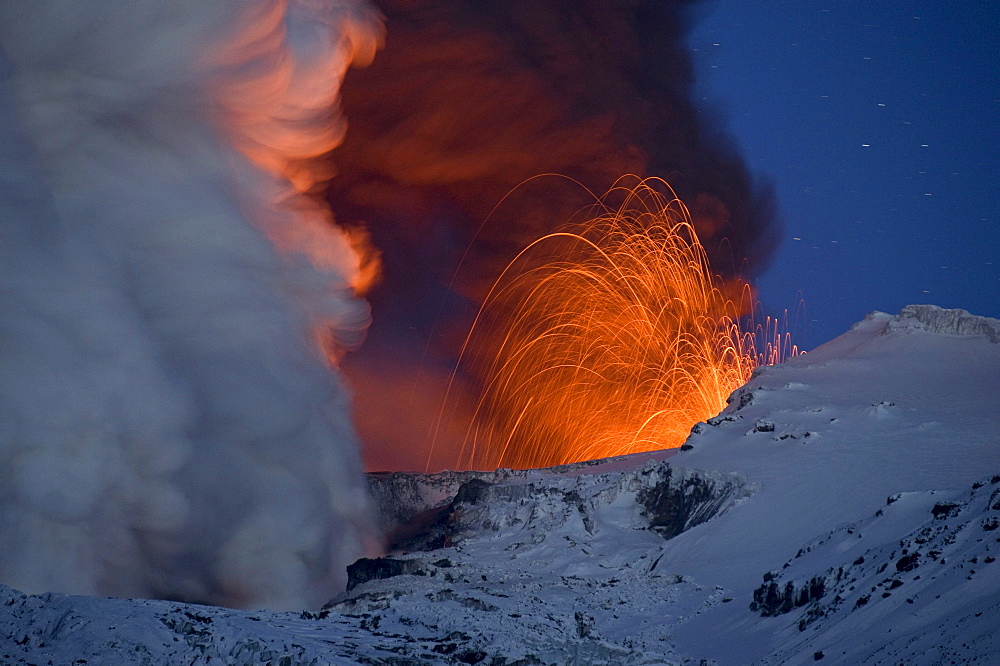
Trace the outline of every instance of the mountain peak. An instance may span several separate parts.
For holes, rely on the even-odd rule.
[[[947,309],[932,305],[908,305],[901,310],[899,314],[889,318],[884,334],[888,335],[897,332],[909,332],[915,330],[922,330],[933,333],[949,335],[984,335],[993,343],[1000,343],[1000,320],[971,314],[963,309]]]

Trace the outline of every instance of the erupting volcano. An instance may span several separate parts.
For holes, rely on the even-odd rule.
[[[488,406],[501,398],[486,372],[468,361],[495,353],[477,341],[463,354],[464,341],[499,274],[508,279],[544,254],[559,262],[571,261],[584,250],[564,236],[552,237],[587,201],[576,182],[599,194],[626,173],[662,177],[690,213],[684,237],[701,245],[693,261],[710,267],[702,281],[726,294],[702,316],[738,318],[753,298],[740,290],[764,269],[774,248],[778,224],[770,184],[748,168],[711,113],[695,101],[690,50],[685,43],[698,2],[646,0],[630,3],[525,3],[513,0],[480,3],[467,0],[380,0],[387,27],[385,46],[367,69],[348,71],[341,96],[350,127],[332,156],[337,169],[328,197],[340,223],[364,223],[383,258],[383,281],[366,296],[372,304],[373,323],[364,346],[342,361],[355,395],[355,423],[365,443],[366,466],[371,470],[444,469],[496,463],[499,453],[471,455],[470,437],[485,435],[484,421],[514,407]],[[510,291],[503,291],[504,302],[487,305],[490,327],[501,326],[498,307],[509,314]],[[603,231],[598,228],[571,231],[596,243]],[[672,207],[672,220],[651,225],[673,227],[680,218],[680,202]],[[446,419],[437,418],[447,391]],[[565,455],[534,457],[536,465]],[[647,429],[640,439],[660,439]],[[534,178],[552,172],[567,178]],[[528,245],[513,267],[505,268]],[[648,201],[654,214],[663,207]],[[475,339],[486,329],[479,322]]]
[[[752,287],[740,279],[725,280],[713,274],[686,207],[662,179],[646,179],[631,187],[626,176],[594,206],[596,215],[586,221],[572,223],[531,243],[508,265],[486,298],[462,349],[462,359],[484,386],[462,445],[458,466],[475,469],[543,467],[591,459],[680,446],[694,424],[720,412],[732,392],[747,381],[757,364],[777,362],[797,353],[788,336],[773,331],[759,349],[753,327],[743,325],[753,303]]]
[[[751,171],[693,87],[694,13],[703,0],[489,0],[179,0],[132,3],[0,2],[0,661],[5,663],[225,664],[645,664],[960,663],[996,663],[1000,650],[1000,320],[928,304],[872,314],[840,336],[800,356],[789,328],[757,294],[774,294],[761,276],[776,248],[779,222],[769,183]],[[813,131],[774,121],[769,98],[760,124],[778,128],[791,154],[807,193],[838,190],[826,173],[865,163],[851,178],[891,177],[890,144],[923,136],[935,98],[922,94],[914,117],[878,102],[885,123],[839,129],[866,154],[839,164]],[[843,13],[806,5],[761,16],[822,26],[811,42],[789,33],[797,54],[843,51],[851,96],[873,103],[863,71],[904,72],[860,30],[905,9],[855,12],[856,23],[828,33]],[[795,115],[825,120],[852,101],[818,84],[824,68],[801,68],[811,85],[778,71]],[[809,270],[845,294],[884,280],[898,264],[871,261],[831,272],[809,258]],[[888,196],[858,212],[857,224],[909,226],[907,201]],[[992,229],[992,213],[955,209],[954,228]],[[948,254],[906,242],[895,250],[918,265]],[[769,51],[772,42],[727,14],[728,30]],[[849,252],[875,236],[841,230],[828,243]],[[940,44],[947,46],[950,16],[924,6]],[[796,343],[807,344],[803,309],[794,317]]]

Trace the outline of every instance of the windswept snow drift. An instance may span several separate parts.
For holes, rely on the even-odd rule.
[[[396,527],[398,550],[383,560],[362,560],[351,567],[353,587],[316,614],[245,613],[173,604],[59,596],[31,597],[9,591],[0,611],[4,658],[103,659],[124,663],[231,659],[279,663],[685,664],[706,660],[722,664],[769,663],[990,663],[1000,654],[1000,462],[1000,344],[992,341],[1000,322],[922,305],[892,316],[876,312],[842,336],[803,357],[758,372],[720,415],[695,427],[686,451],[653,453],[544,470],[373,476],[385,526]]]

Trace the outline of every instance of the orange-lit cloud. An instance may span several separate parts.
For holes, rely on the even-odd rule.
[[[366,346],[344,366],[356,378],[358,401],[385,400],[385,389],[365,388],[405,380],[385,370],[390,367],[422,367],[421,373],[449,372],[477,305],[503,267],[525,245],[562,224],[593,199],[580,187],[560,178],[538,179],[503,199],[522,182],[539,174],[558,172],[601,194],[623,173],[663,176],[692,210],[693,222],[714,271],[732,279],[748,267],[763,269],[771,249],[774,225],[771,197],[755,180],[709,115],[700,113],[693,102],[690,57],[684,42],[696,2],[660,1],[545,3],[506,1],[482,3],[465,0],[382,0],[387,30],[385,45],[368,68],[347,73],[342,100],[350,127],[333,155],[337,170],[329,196],[340,221],[365,223],[383,257],[383,282],[370,293],[375,318]],[[397,422],[410,424],[413,448],[425,447],[427,415],[390,400]],[[379,427],[361,415],[359,426],[373,457],[380,447]]]

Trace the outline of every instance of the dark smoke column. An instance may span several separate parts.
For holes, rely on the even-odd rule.
[[[345,142],[334,152],[338,173],[329,196],[340,219],[367,223],[384,259],[384,281],[370,296],[375,321],[365,348],[345,364],[357,393],[358,425],[366,444],[369,468],[425,466],[426,440],[458,349],[484,290],[520,247],[562,223],[589,200],[584,191],[559,178],[538,179],[506,200],[469,248],[478,227],[504,195],[524,180],[545,172],[570,176],[600,195],[625,173],[665,177],[689,207],[714,270],[725,278],[737,277],[745,259],[755,272],[764,267],[773,246],[773,210],[770,192],[756,181],[724,135],[692,102],[692,67],[685,42],[696,1],[581,2],[381,0],[388,27],[386,46],[369,69],[348,73],[342,99],[350,124]],[[429,467],[449,467],[453,453],[439,443]],[[466,394],[478,393],[474,378],[458,377]],[[467,247],[469,252],[454,283],[454,273]]]

